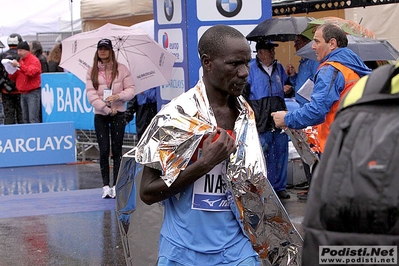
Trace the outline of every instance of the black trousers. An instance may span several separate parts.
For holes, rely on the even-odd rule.
[[[2,100],[4,116],[4,123],[5,125],[12,124],[22,124],[23,122],[21,104],[21,98],[20,94],[11,94],[3,93],[2,96]]]
[[[100,166],[103,184],[104,186],[108,185],[111,186],[115,186],[121,161],[122,155],[122,148],[125,128],[126,124],[124,116],[124,112],[119,112],[113,116],[107,116],[96,114],[94,118],[94,124],[98,143],[100,152]],[[112,185],[110,183],[110,170],[109,159],[111,150],[112,150],[113,168],[113,180]]]

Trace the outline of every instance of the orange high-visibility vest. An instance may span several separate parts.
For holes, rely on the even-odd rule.
[[[318,134],[320,145],[320,151],[323,153],[330,130],[331,123],[333,122],[337,110],[341,101],[346,94],[355,84],[360,78],[358,74],[351,69],[337,62],[324,62],[319,66],[319,70],[323,66],[328,64],[334,67],[342,73],[344,77],[345,81],[345,86],[343,90],[340,94],[340,99],[333,104],[330,110],[327,114],[325,121],[323,123],[316,126]]]

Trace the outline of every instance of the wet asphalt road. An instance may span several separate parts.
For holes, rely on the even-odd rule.
[[[1,245],[0,254],[0,266],[16,265],[20,266],[63,265],[126,265],[125,259],[115,212],[116,203],[114,199],[101,199],[101,181],[99,165],[95,163],[87,163],[85,164],[56,165],[10,168],[0,168],[0,241]],[[302,234],[302,224],[306,201],[296,199],[296,190],[288,190],[292,198],[282,201],[298,231]],[[140,261],[136,264],[141,266]]]

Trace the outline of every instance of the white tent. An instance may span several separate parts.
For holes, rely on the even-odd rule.
[[[87,31],[95,29],[107,23],[111,23],[120,25],[129,26],[140,22],[149,20],[153,18],[153,0],[111,0],[113,1],[105,0],[81,0],[81,11],[82,31]]]
[[[73,25],[73,31],[81,31],[80,14],[80,0],[41,0],[37,1],[25,0],[19,0],[17,1],[8,1],[6,5],[2,5],[2,13],[0,17],[0,36],[7,36],[13,33],[19,33],[21,36],[34,35],[45,32],[72,32],[71,25]]]

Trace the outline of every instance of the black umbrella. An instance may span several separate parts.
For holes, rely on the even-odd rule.
[[[246,37],[248,40],[253,41],[266,40],[283,42],[288,41],[295,41],[295,36],[300,34],[307,28],[308,24],[314,18],[307,17],[301,16],[303,17],[285,17],[271,18],[264,21],[257,25]]]

